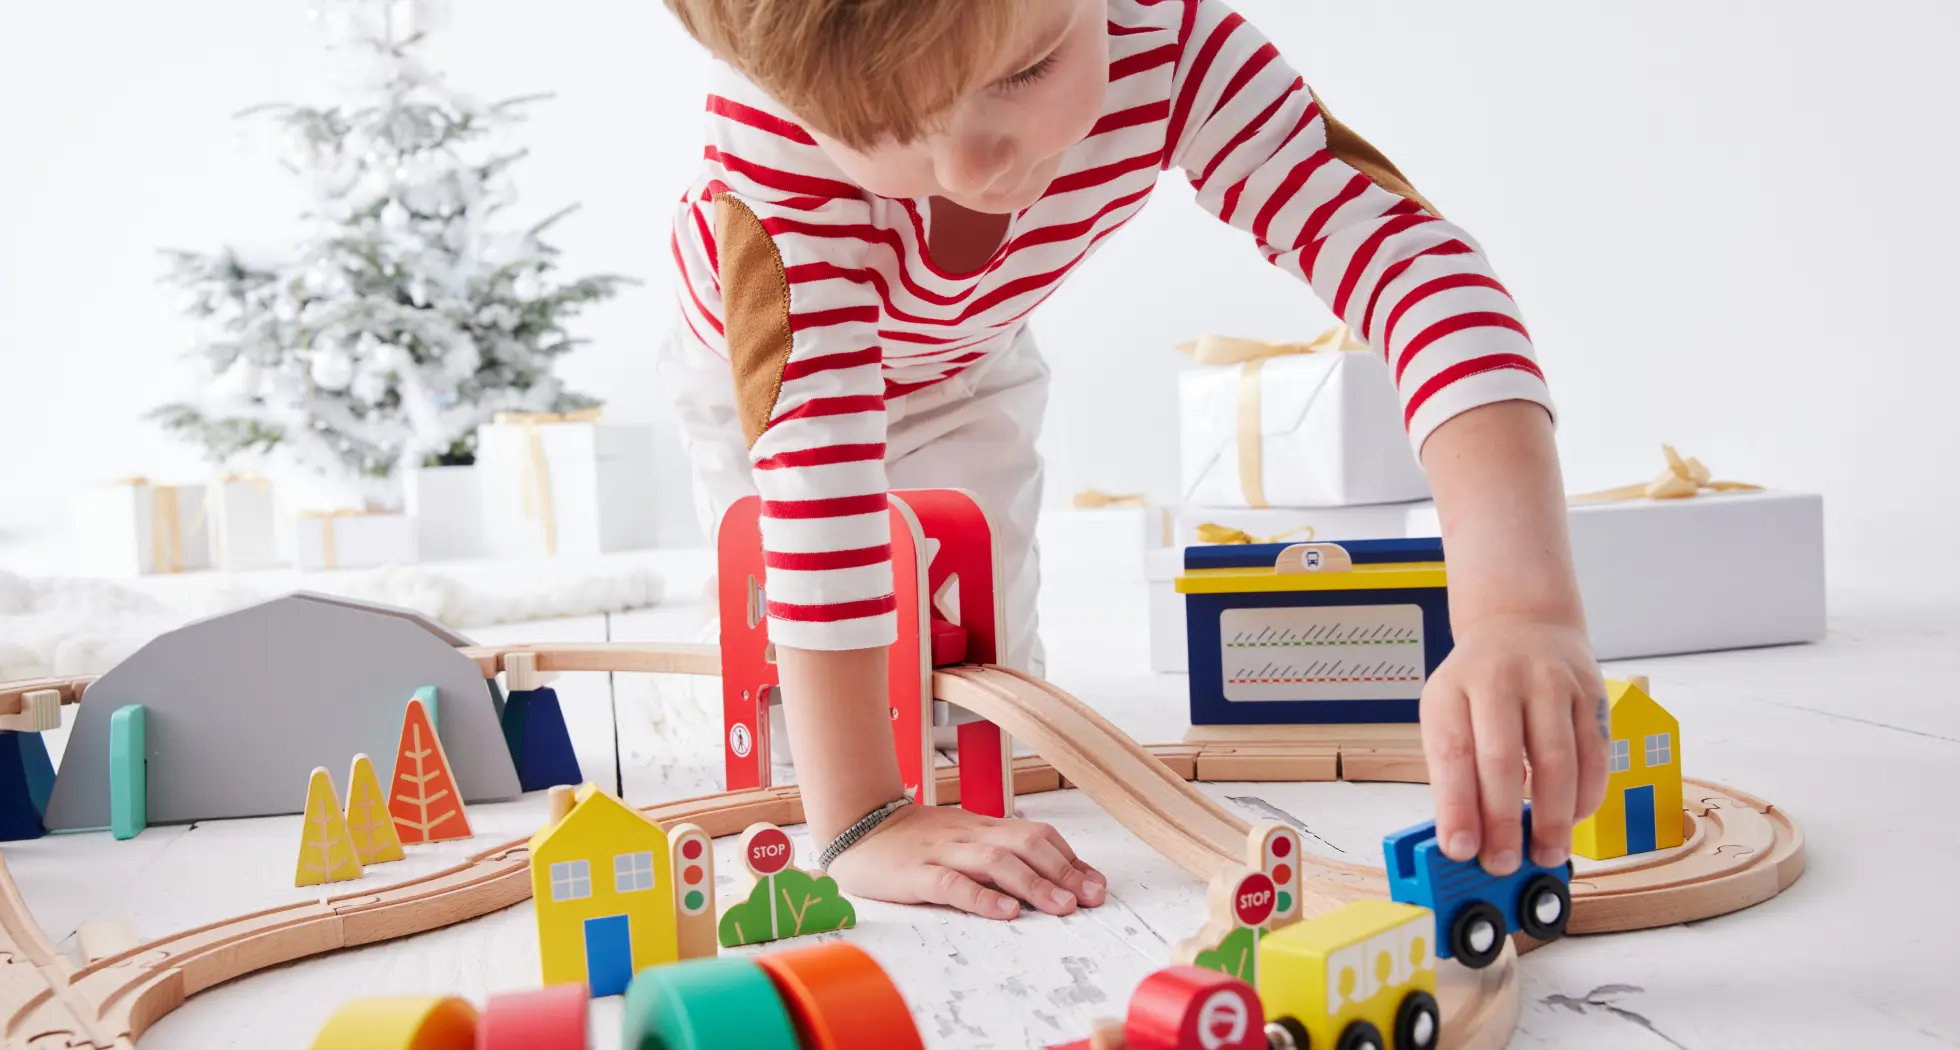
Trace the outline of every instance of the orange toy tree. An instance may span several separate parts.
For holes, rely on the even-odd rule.
[[[473,834],[452,772],[424,703],[418,698],[408,702],[394,769],[388,806],[401,842],[411,844],[469,838]]]

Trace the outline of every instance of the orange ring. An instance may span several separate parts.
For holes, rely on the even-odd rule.
[[[803,1050],[860,1050],[869,1046],[884,1050],[925,1050],[908,1005],[885,972],[866,952],[842,941],[756,956],[755,960],[772,979],[797,1028]]]

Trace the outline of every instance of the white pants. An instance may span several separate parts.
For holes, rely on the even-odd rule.
[[[1050,373],[1024,324],[1011,347],[942,382],[888,401],[887,472],[891,488],[957,488],[971,492],[988,514],[1000,553],[1007,635],[1003,664],[1042,676],[1046,661],[1036,628],[1040,562],[1034,535],[1043,486],[1043,465],[1036,447],[1046,405]],[[672,400],[691,465],[695,504],[705,532],[712,537],[726,509],[741,497],[755,494],[749,456],[736,407],[730,365],[681,328],[663,342],[656,365],[656,378]]]

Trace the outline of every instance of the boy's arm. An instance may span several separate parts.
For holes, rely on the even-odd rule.
[[[1203,206],[1253,236],[1270,262],[1302,278],[1348,327],[1387,361],[1402,401],[1405,427],[1432,480],[1448,551],[1454,652],[1423,689],[1422,718],[1444,851],[1459,860],[1480,853],[1486,867],[1503,874],[1518,865],[1523,757],[1533,768],[1534,851],[1539,862],[1561,863],[1569,851],[1571,822],[1595,809],[1604,790],[1604,746],[1594,722],[1603,689],[1586,640],[1565,533],[1565,512],[1551,430],[1551,402],[1518,308],[1468,233],[1447,222],[1386,157],[1336,120],[1261,34],[1218,0],[1198,0],[1176,71],[1166,163],[1185,169]]]
[[[761,507],[766,604],[809,829],[821,843],[902,793],[889,720],[887,665],[898,622],[891,556],[879,291],[862,258],[870,243],[869,210],[861,192],[836,174],[807,133],[759,98],[711,97],[710,162],[720,170],[683,230],[702,230],[699,252],[676,250],[684,273],[715,277],[690,281],[683,312],[725,347]],[[1002,890],[1054,914],[1101,903],[1104,883],[1094,869],[1080,863],[1054,828],[1022,821],[997,821],[942,807],[906,807],[837,861],[831,870],[848,891],[898,902],[930,901],[1005,919],[1020,909]]]
[[[1474,408],[1440,425],[1423,448],[1423,461],[1431,480],[1449,560],[1449,597],[1457,648],[1423,690],[1421,712],[1424,747],[1437,807],[1438,837],[1447,854],[1462,859],[1479,854],[1488,869],[1502,874],[1516,868],[1521,857],[1522,759],[1531,756],[1533,860],[1548,867],[1567,859],[1572,823],[1597,809],[1605,794],[1606,734],[1603,681],[1592,657],[1570,552],[1563,490],[1549,416],[1531,402],[1510,401]]]

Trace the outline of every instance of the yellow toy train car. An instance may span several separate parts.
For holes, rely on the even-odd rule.
[[[1267,1019],[1267,1035],[1274,1050],[1432,1050],[1439,1045],[1441,1021],[1436,997],[1436,958],[1432,941],[1435,925],[1431,911],[1414,905],[1364,899],[1320,918],[1287,926],[1264,937],[1258,945],[1257,988]]]

